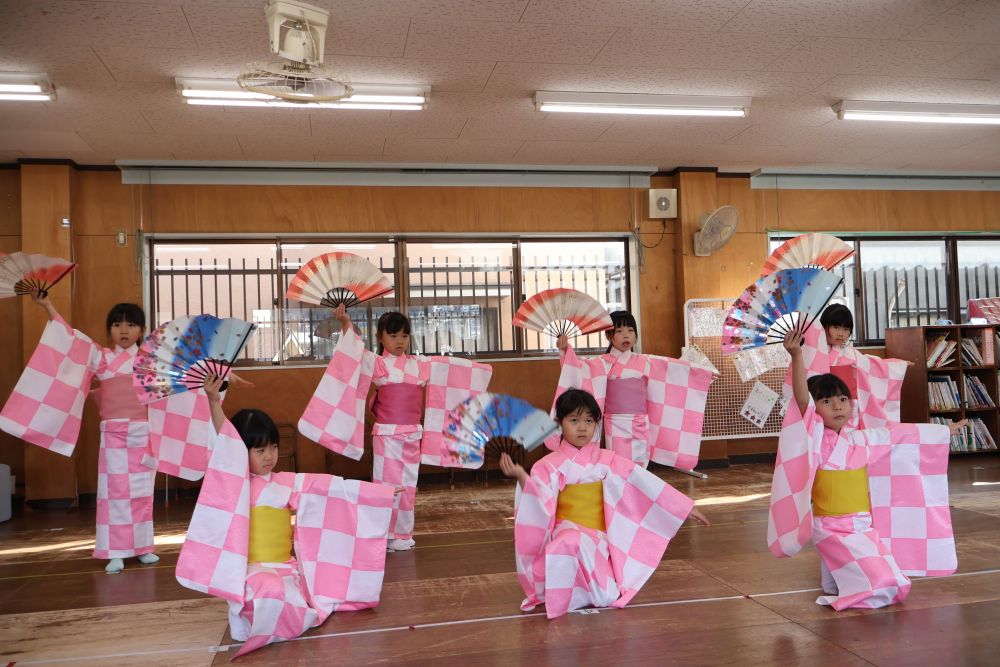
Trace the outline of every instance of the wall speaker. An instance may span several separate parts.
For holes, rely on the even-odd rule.
[[[677,218],[677,189],[649,189],[649,218],[667,218],[672,219]]]

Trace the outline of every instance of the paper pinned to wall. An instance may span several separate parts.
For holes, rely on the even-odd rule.
[[[779,394],[759,381],[756,381],[740,411],[741,416],[759,428],[763,428],[774,406],[779,398]]]
[[[681,359],[689,362],[694,365],[703,367],[711,371],[716,375],[721,375],[718,369],[697,345],[691,345],[682,347]]]

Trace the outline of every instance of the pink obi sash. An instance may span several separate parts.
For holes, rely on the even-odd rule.
[[[378,387],[371,409],[375,416],[377,423],[384,424],[409,425],[421,423],[424,392],[424,387],[420,385],[407,383],[391,383]]]
[[[147,408],[138,402],[137,395],[132,383],[132,373],[116,376],[101,382],[100,388],[91,392],[99,409],[99,413],[102,420],[118,419],[147,420],[148,416]]]
[[[643,377],[631,378],[609,379],[607,383],[607,389],[605,403],[605,413],[610,414],[647,414],[646,400],[647,390],[647,380]]]

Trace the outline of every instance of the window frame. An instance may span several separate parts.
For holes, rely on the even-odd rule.
[[[632,258],[634,238],[628,233],[573,233],[571,240],[549,233],[537,234],[509,234],[463,235],[441,234],[330,235],[234,234],[186,234],[174,233],[146,234],[144,238],[143,281],[148,322],[155,323],[158,305],[156,280],[158,276],[155,266],[156,247],[166,245],[227,245],[250,244],[273,245],[276,264],[274,271],[276,302],[272,307],[275,313],[274,323],[281,328],[285,321],[285,305],[281,287],[284,283],[281,246],[288,243],[323,244],[392,244],[395,248],[393,272],[396,309],[407,314],[410,305],[409,260],[406,245],[424,243],[511,243],[512,303],[523,304],[522,242],[559,243],[592,242],[621,243],[623,247],[624,300],[630,313],[638,309],[638,292],[634,290]],[[478,360],[505,361],[558,358],[558,351],[525,350],[525,330],[512,326],[514,349],[490,351],[476,354],[455,352],[454,356]],[[258,361],[241,359],[237,365],[244,369],[325,367],[328,361],[288,361],[283,355],[279,362]],[[231,275],[227,270],[213,269],[199,275]]]
[[[821,231],[842,240],[855,244],[854,279],[855,283],[852,308],[855,318],[855,341],[858,347],[880,347],[885,345],[885,338],[865,338],[861,334],[866,331],[866,313],[864,300],[862,260],[864,251],[863,246],[865,241],[940,241],[944,243],[945,259],[945,292],[947,296],[947,318],[954,322],[959,322],[961,318],[962,305],[960,301],[960,281],[958,255],[958,241],[983,240],[1000,241],[1000,233],[982,232],[926,232],[880,233]],[[814,233],[818,231],[792,231],[780,229],[766,229],[768,248],[773,241],[785,241],[801,234]]]

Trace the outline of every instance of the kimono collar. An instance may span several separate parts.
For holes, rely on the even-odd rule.
[[[123,353],[127,353],[131,356],[135,356],[137,353],[139,348],[138,344],[133,345],[128,348],[123,348],[116,344],[115,344],[113,352],[116,356]]]
[[[258,475],[251,472],[249,474],[251,479],[261,479],[266,482],[270,482],[273,471],[262,475]]]
[[[619,361],[623,363],[627,363],[633,353],[632,350],[621,351],[616,348],[612,346],[608,354],[615,357],[616,361]]]
[[[589,458],[591,456],[593,448],[599,449],[599,445],[595,442],[591,442],[581,448],[578,448],[568,442],[564,439],[560,439],[559,451],[567,457],[572,460],[581,455],[583,455]]]

